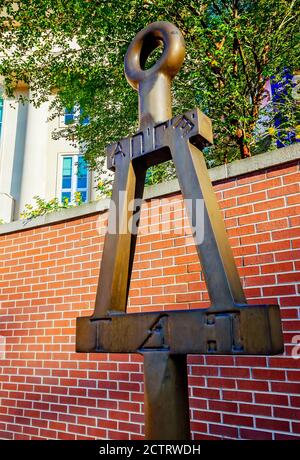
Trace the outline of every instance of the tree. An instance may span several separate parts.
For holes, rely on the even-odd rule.
[[[278,108],[269,109],[262,123],[271,129],[261,131],[256,128],[266,82],[271,78],[280,82],[284,71],[294,72],[299,62],[299,12],[300,0],[199,0],[132,0],[128,1],[70,0],[24,0],[15,2],[4,0],[2,4],[0,47],[2,57],[0,72],[5,78],[6,92],[13,95],[16,82],[20,80],[30,83],[32,98],[37,105],[55,92],[56,96],[52,102],[53,117],[68,107],[81,106],[81,121],[89,117],[90,123],[75,123],[58,133],[84,145],[85,155],[91,166],[101,170],[105,146],[137,130],[137,95],[127,83],[123,73],[123,60],[127,47],[137,32],[151,22],[159,20],[168,20],[178,26],[185,38],[187,49],[186,60],[178,78],[174,82],[174,113],[178,113],[198,105],[213,121],[216,145],[205,152],[210,166],[246,157],[259,152],[261,137],[274,136],[281,130],[274,130],[273,119],[278,117]],[[286,131],[294,124],[297,112],[295,103],[281,104],[281,109]],[[156,181],[170,174],[170,168],[160,168],[156,174]],[[286,91],[287,99],[292,89],[291,85]]]

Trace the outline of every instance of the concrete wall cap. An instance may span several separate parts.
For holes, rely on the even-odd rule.
[[[261,154],[210,169],[209,174],[213,183],[264,169],[269,168],[291,162],[300,159],[300,144],[297,143],[290,146]],[[106,211],[109,207],[109,198],[105,198],[73,208],[66,209],[29,220],[20,220],[5,224],[0,225],[0,235],[12,233],[20,231],[52,224],[85,216]],[[154,198],[161,197],[178,192],[180,189],[177,179],[147,187],[144,194],[144,199],[148,200]]]

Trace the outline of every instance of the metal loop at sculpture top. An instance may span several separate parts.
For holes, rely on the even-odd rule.
[[[167,120],[172,117],[171,100],[171,81],[178,72],[183,62],[185,54],[185,45],[183,37],[178,28],[167,22],[155,22],[138,33],[130,45],[126,54],[124,64],[126,77],[131,86],[139,92],[139,111],[140,127],[146,126]],[[148,57],[154,49],[158,47],[161,42],[163,45],[163,53],[156,63],[150,69],[142,70]]]
[[[162,73],[167,77],[172,78],[177,74],[181,67],[184,60],[185,52],[185,45],[183,37],[178,28],[167,22],[155,22],[139,32],[131,43],[127,51],[124,62],[125,74],[128,81],[134,89],[138,89],[138,84],[146,80],[154,74]],[[163,53],[157,62],[149,70],[143,70],[145,64],[148,57],[154,49],[158,47],[162,42],[163,46]]]

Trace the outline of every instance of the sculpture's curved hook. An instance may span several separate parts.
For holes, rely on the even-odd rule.
[[[140,126],[143,126],[164,121],[172,117],[171,96],[171,80],[178,72],[183,62],[185,54],[185,45],[183,37],[178,28],[172,24],[168,22],[161,21],[152,23],[137,34],[131,43],[126,54],[124,64],[126,77],[130,85],[139,92],[139,112]],[[153,50],[158,47],[162,41],[164,49],[161,56],[158,60],[150,69],[144,70],[143,67],[148,57]]]

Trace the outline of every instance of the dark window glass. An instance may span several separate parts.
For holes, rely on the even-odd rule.
[[[63,160],[63,164],[62,183],[62,189],[70,189],[72,184],[72,157],[64,157]]]
[[[86,162],[83,157],[84,156],[79,156],[78,159],[78,163],[77,168],[78,166],[77,181],[77,189],[80,189],[87,188],[87,166]]]
[[[85,125],[89,124],[90,121],[89,116],[84,117],[86,118],[81,119],[80,124],[84,126]],[[83,110],[81,109],[80,109],[80,114],[81,118],[83,114]]]
[[[87,202],[87,193],[88,192],[84,191],[79,192],[81,193],[82,200],[83,202]]]
[[[73,123],[74,119],[74,109],[65,109],[64,120],[65,125],[67,125]]]
[[[71,192],[62,192],[62,202],[64,202],[67,198],[68,202],[71,202]]]

